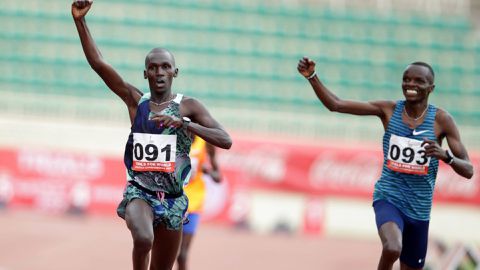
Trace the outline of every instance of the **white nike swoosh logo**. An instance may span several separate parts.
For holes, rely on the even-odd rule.
[[[418,131],[414,130],[413,130],[412,134],[415,136],[422,134],[426,132],[428,132],[428,130],[424,130],[416,132]]]

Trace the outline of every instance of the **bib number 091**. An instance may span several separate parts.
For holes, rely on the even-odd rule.
[[[160,153],[159,151],[158,147],[154,144],[147,144],[144,146],[140,143],[136,143],[134,146],[134,156],[136,160],[143,160],[145,157],[145,160],[150,161],[154,161],[158,159],[159,154],[165,152],[165,157],[164,161],[169,162],[171,159],[171,148],[172,148],[170,144],[165,145],[164,147],[160,149]]]

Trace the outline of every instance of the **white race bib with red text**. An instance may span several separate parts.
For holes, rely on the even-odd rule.
[[[387,167],[392,170],[398,172],[410,174],[425,175],[428,173],[428,168],[430,161],[430,157],[427,157],[425,150],[421,145],[423,141],[408,138],[395,135],[392,134],[390,139],[388,152],[387,163]]]
[[[167,172],[169,173],[174,172],[175,168],[176,150],[177,135],[152,134],[144,133],[133,133],[133,162],[132,169],[136,171],[152,171]]]

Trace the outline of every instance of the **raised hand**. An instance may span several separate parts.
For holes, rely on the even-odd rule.
[[[71,9],[72,15],[75,20],[78,20],[84,17],[88,12],[90,8],[93,3],[93,0],[77,0],[72,3],[72,7]]]
[[[301,75],[302,74],[304,77],[308,77],[311,76],[315,71],[315,67],[316,63],[312,60],[307,57],[302,57],[304,58],[300,59],[298,64],[297,69]]]

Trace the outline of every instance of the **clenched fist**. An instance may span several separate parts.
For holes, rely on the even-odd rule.
[[[302,74],[305,77],[307,78],[313,75],[315,71],[315,62],[307,57],[302,57],[304,58],[300,59],[298,64],[297,69],[301,75]]]
[[[84,17],[88,12],[90,8],[93,3],[93,0],[77,0],[72,3],[72,7],[71,9],[72,15],[75,20],[78,20]]]

